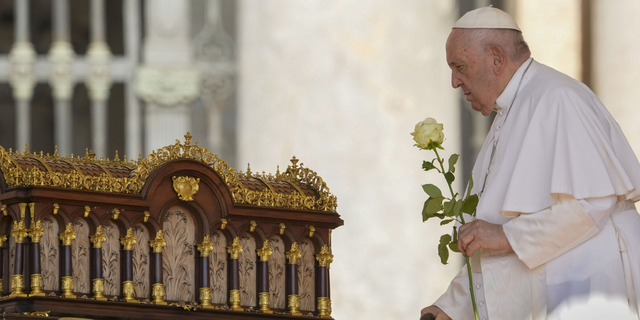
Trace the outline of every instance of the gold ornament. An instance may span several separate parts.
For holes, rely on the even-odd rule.
[[[317,303],[318,317],[321,318],[331,318],[330,316],[329,309],[330,299],[327,297],[318,297],[317,299]]]
[[[259,294],[259,305],[260,309],[258,310],[262,313],[271,314],[274,312],[270,309],[270,293],[268,292],[262,292],[260,293]]]
[[[136,238],[133,234],[133,228],[128,228],[127,232],[125,237],[120,239],[123,246],[123,250],[128,251],[129,251],[133,250],[133,246],[136,242]]]
[[[29,230],[29,235],[31,238],[32,243],[40,243],[41,238],[43,235],[44,229],[42,225],[42,221],[40,220],[36,220],[34,224],[34,220],[32,220],[31,227]]]
[[[14,274],[12,277],[12,284],[11,282],[12,291],[10,295],[10,297],[26,297],[27,295],[23,292],[24,286],[23,279],[23,275],[21,274]]]
[[[203,287],[199,289],[200,299],[201,304],[202,308],[214,308],[214,307],[211,303],[211,288],[209,287]]]
[[[58,203],[54,203],[53,206],[53,214],[56,215],[58,213],[59,209],[59,205]]]
[[[267,262],[269,261],[269,257],[272,255],[273,251],[270,245],[269,240],[265,240],[262,248],[257,250],[258,256],[260,257],[260,261]]]
[[[164,296],[164,285],[161,283],[156,283],[152,285],[152,304],[161,305],[168,305],[166,304],[168,303],[163,300]]]
[[[8,214],[7,207],[6,205],[2,205],[1,209],[0,209],[3,213],[4,216],[7,216]]]
[[[299,309],[300,305],[299,299],[299,295],[295,294],[296,295],[291,294],[293,295],[288,295],[288,302],[289,314],[295,316],[301,316],[302,314]]]
[[[223,230],[224,230],[228,222],[226,219],[221,219],[221,225],[220,229]]]
[[[227,247],[227,251],[230,255],[230,259],[238,259],[240,254],[241,252],[242,254],[243,248],[241,244],[240,246],[240,238],[236,237],[233,241],[232,245]]]
[[[102,244],[106,241],[106,236],[103,230],[103,226],[99,225],[96,229],[96,233],[94,235],[90,236],[90,240],[93,244],[94,249],[95,248],[102,248]]]
[[[4,243],[7,239],[7,235],[0,235],[0,248],[2,248],[4,244]],[[1,285],[0,287],[1,289]]]
[[[241,301],[241,294],[240,290],[235,289],[237,290],[230,290],[230,295],[229,300],[230,308],[228,309],[235,311],[243,311],[243,309],[240,305]]]
[[[134,285],[133,281],[124,281],[123,284],[123,299],[125,302],[134,303],[139,303],[140,301],[135,299],[134,294]]]
[[[316,230],[314,226],[309,226],[309,237],[312,238]]]
[[[120,210],[116,208],[113,209],[113,214],[112,218],[115,220],[118,220],[120,212]]]
[[[71,246],[72,242],[75,238],[75,232],[74,232],[72,223],[68,223],[66,227],[64,232],[60,233],[59,236],[60,240],[63,242],[63,246]]]
[[[250,228],[249,232],[253,233],[254,232],[256,227],[257,227],[257,225],[256,221],[250,221]]]
[[[26,229],[24,220],[19,220],[21,221],[14,221],[14,225],[11,231],[11,235],[15,238],[15,243],[23,243],[25,237],[28,236],[28,230]]]
[[[323,245],[320,252],[316,256],[316,260],[318,261],[318,265],[321,267],[326,267],[328,268],[333,261],[334,256],[332,254],[328,245]]]
[[[63,276],[61,280],[62,280],[62,297],[67,298],[72,298],[74,299],[78,297],[73,293],[74,289],[73,280],[73,276]]]
[[[291,250],[287,252],[286,253],[286,257],[288,260],[290,265],[291,264],[295,264],[297,263],[297,259],[301,258],[301,251],[299,250],[297,242],[294,242],[291,246]]]
[[[286,230],[286,225],[284,223],[280,223],[279,226],[279,234],[282,235],[283,235],[285,228]]]
[[[103,295],[104,293],[104,279],[100,278],[96,278],[92,281],[93,287],[92,285],[93,290],[92,291],[94,295],[92,299],[95,300],[101,301],[105,301],[108,299]]]
[[[205,236],[202,243],[198,245],[197,244],[197,249],[200,253],[200,257],[208,257],[210,252],[213,250],[213,244],[211,241],[210,235],[205,235]]]
[[[31,277],[31,291],[30,296],[45,296],[45,293],[42,291],[43,279],[41,274],[32,274]]]
[[[162,250],[165,245],[166,247],[166,242],[163,236],[163,232],[164,231],[160,230],[156,233],[156,235],[155,239],[150,241],[150,245],[153,249],[154,254],[155,253],[162,253]]]
[[[195,178],[186,176],[182,176],[178,177],[174,176],[172,178],[174,191],[176,192],[180,200],[185,201],[194,201],[193,197],[199,190],[199,186],[200,178]]]
[[[147,222],[148,222],[150,215],[149,211],[144,211],[144,220],[142,221]]]
[[[89,206],[85,206],[84,208],[84,212],[83,216],[86,217],[88,217],[91,210]]]

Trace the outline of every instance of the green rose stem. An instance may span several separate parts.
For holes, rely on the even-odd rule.
[[[472,303],[474,314],[475,320],[479,320],[477,309],[475,296],[473,288],[473,284],[472,271],[470,264],[470,260],[466,253],[462,252],[465,258],[467,267],[469,282],[469,287]],[[441,172],[444,176],[445,171],[443,161],[440,157],[436,148],[434,146],[433,151],[435,152],[436,156],[441,168]],[[455,197],[455,195],[450,181],[446,179],[453,200]],[[464,214],[460,214],[461,223],[465,225]]]

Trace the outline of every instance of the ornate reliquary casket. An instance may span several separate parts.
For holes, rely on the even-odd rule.
[[[331,230],[344,224],[336,210],[336,199],[316,173],[298,164],[295,156],[286,170],[274,174],[238,172],[207,150],[190,142],[191,136],[187,133],[186,140],[155,151],[146,158],[135,161],[97,159],[89,152],[83,157],[49,155],[0,149],[1,176],[0,267],[2,296],[0,307],[6,319],[32,318],[42,315],[60,319],[67,317],[94,319],[174,319],[183,316],[193,319],[288,319],[331,318],[329,270],[333,257],[331,247]]]

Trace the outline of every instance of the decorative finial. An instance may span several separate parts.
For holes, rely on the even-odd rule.
[[[60,158],[60,155],[59,154],[57,145],[55,146],[54,147],[54,152],[53,156],[55,160],[56,158],[56,160]]]
[[[29,155],[29,152],[28,145],[29,144],[25,143],[24,155],[27,156]]]
[[[247,168],[246,175],[247,177],[251,177],[252,175],[252,173],[250,167],[250,163],[248,163]]]
[[[190,145],[190,141],[192,137],[190,133],[191,132],[186,132],[188,133],[184,136],[185,138],[185,145]]]
[[[142,157],[140,152],[138,158],[138,163],[142,161]]]
[[[124,160],[123,161],[126,165],[127,161],[127,157],[128,156],[124,155]]]
[[[300,159],[297,159],[294,155],[293,157],[290,161],[292,162],[293,166],[293,168],[297,168],[297,164],[299,160]]]
[[[118,153],[117,149],[115,152],[115,156],[113,162],[116,164],[120,164],[121,161],[118,154]]]

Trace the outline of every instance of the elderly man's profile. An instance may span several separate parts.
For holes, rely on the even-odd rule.
[[[640,164],[618,125],[597,97],[586,85],[534,60],[518,26],[511,16],[497,8],[487,7],[470,11],[456,22],[446,43],[446,57],[452,73],[452,87],[461,89],[474,110],[486,116],[495,111],[496,116],[473,168],[474,181],[485,182],[475,184],[471,192],[480,197],[475,220],[460,226],[458,247],[472,259],[474,289],[480,320],[567,319],[570,312],[596,306],[611,313],[601,319],[637,319],[640,302],[640,217],[634,205],[640,198]],[[474,320],[467,273],[464,267],[453,280],[445,293],[421,312],[434,314],[436,320]]]

